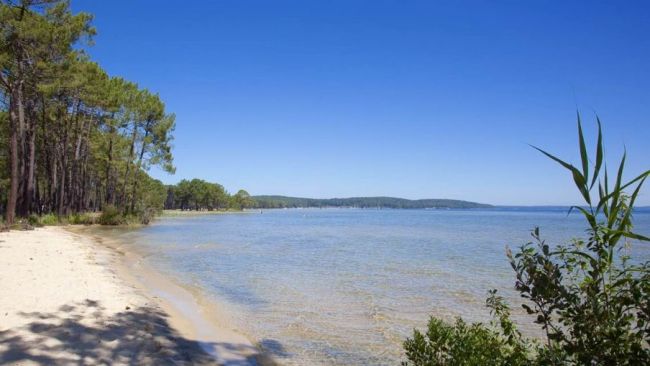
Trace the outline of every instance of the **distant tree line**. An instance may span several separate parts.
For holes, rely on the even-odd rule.
[[[320,207],[341,207],[374,208],[409,209],[426,209],[449,208],[463,209],[470,208],[488,208],[493,206],[468,201],[444,199],[428,199],[412,200],[390,197],[362,197],[344,198],[318,199],[278,196],[253,196],[256,208],[297,208]]]
[[[196,210],[226,210],[230,209],[239,210],[254,207],[255,203],[249,194],[244,190],[239,190],[236,194],[232,195],[227,192],[222,185],[216,183],[212,183],[199,179],[194,179],[190,180],[183,180],[175,185],[167,186],[167,196],[165,202],[165,209]]]
[[[92,15],[85,13],[71,14],[69,1],[51,0],[0,0],[0,139],[6,143],[0,151],[0,209],[9,225],[18,217],[49,213],[60,215],[99,210],[108,205],[124,214],[136,214],[162,209],[167,195],[164,184],[147,176],[147,170],[154,165],[168,172],[174,172],[170,145],[175,124],[175,116],[166,112],[164,104],[158,95],[122,78],[110,76],[84,52],[83,45],[96,34],[91,24]]]

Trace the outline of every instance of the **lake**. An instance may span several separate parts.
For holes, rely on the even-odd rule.
[[[513,291],[514,277],[505,255],[506,245],[515,248],[531,240],[530,231],[537,225],[549,243],[556,244],[584,234],[585,220],[578,214],[567,215],[565,208],[497,208],[470,210],[400,210],[310,209],[269,210],[240,214],[209,215],[159,219],[152,225],[139,229],[119,232],[118,238],[147,252],[146,260],[154,267],[186,284],[195,286],[221,304],[227,320],[285,363],[291,365],[396,365],[402,359],[401,344],[414,327],[424,327],[429,316],[433,315],[452,320],[457,315],[471,321],[489,321],[489,314],[484,305],[487,289],[496,288],[517,307],[518,297]],[[636,232],[650,235],[650,211],[640,211],[635,216]],[[650,259],[650,244],[633,243],[631,255],[644,260]],[[539,334],[530,319],[516,310],[516,319],[527,334]]]

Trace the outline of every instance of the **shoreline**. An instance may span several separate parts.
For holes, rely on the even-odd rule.
[[[0,271],[0,290],[14,295],[0,299],[0,310],[5,319],[0,324],[0,363],[28,364],[66,364],[78,362],[124,364],[157,364],[169,362],[180,364],[207,364],[274,365],[274,361],[247,338],[226,325],[219,317],[218,303],[207,299],[198,291],[177,283],[170,277],[153,269],[143,261],[143,254],[126,248],[118,241],[93,231],[93,227],[53,226],[27,231],[14,231],[0,234],[0,257],[4,257]]]
[[[259,211],[257,210],[246,209],[242,210],[188,210],[170,209],[166,209],[161,212],[162,213],[158,216],[163,218],[190,217],[201,216],[224,215],[236,215],[256,213]]]
[[[129,284],[136,287],[155,302],[170,315],[170,322],[180,333],[197,341],[203,350],[216,359],[219,364],[226,364],[235,363],[240,366],[245,364],[267,366],[276,365],[269,355],[265,354],[248,338],[227,324],[224,318],[219,316],[219,303],[208,298],[198,289],[188,285],[179,283],[171,276],[154,269],[143,260],[149,254],[130,248],[124,248],[124,243],[117,239],[104,236],[99,232],[100,226],[67,226],[64,230],[88,237],[95,243],[117,254],[113,265],[119,277]]]

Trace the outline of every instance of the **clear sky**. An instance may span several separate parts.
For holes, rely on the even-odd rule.
[[[595,137],[595,112],[603,121],[611,168],[627,146],[630,174],[650,168],[650,1],[351,1],[254,1],[72,0],[73,9],[93,12],[98,33],[90,53],[111,75],[124,77],[159,94],[177,118],[174,155],[178,173],[172,176],[153,170],[152,175],[167,183],[197,177],[223,184],[231,192],[243,187],[252,194],[277,194],[314,197],[336,197],[386,195],[410,198],[455,198],[497,204],[574,204],[579,197],[567,172],[527,146],[533,143],[577,163],[576,108],[581,109],[588,138]],[[639,203],[650,206],[650,189],[646,189]]]

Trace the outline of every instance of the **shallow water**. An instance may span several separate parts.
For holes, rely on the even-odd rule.
[[[147,252],[149,263],[185,283],[197,286],[225,306],[225,313],[231,322],[287,364],[366,365],[396,365],[402,357],[401,344],[414,327],[423,327],[431,314],[451,319],[458,314],[471,321],[488,321],[490,316],[484,306],[487,289],[497,288],[513,303],[519,301],[512,289],[513,274],[505,256],[506,245],[514,248],[531,240],[530,231],[537,225],[549,243],[560,243],[584,233],[585,225],[580,215],[567,215],[565,209],[507,209],[480,210],[374,210],[340,209],[266,210],[262,213],[165,218],[143,229],[115,232],[120,239]],[[650,235],[650,212],[645,211],[635,214],[636,231]],[[635,244],[631,247],[633,257],[650,260],[650,244]],[[522,314],[515,317],[527,334],[537,334],[536,330]]]

